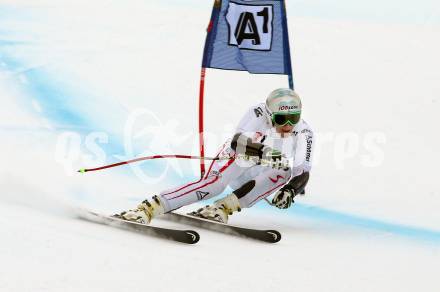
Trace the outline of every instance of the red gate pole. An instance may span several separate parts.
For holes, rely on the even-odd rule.
[[[201,159],[200,160],[200,165],[201,177],[202,179],[205,173],[205,160],[203,159],[205,151],[204,150],[204,88],[205,84],[206,68],[202,67],[201,72],[200,80],[199,97],[199,141],[200,155]]]

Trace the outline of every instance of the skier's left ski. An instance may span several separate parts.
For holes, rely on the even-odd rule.
[[[172,212],[164,214],[162,218],[170,220],[170,221],[182,223],[214,231],[250,238],[270,243],[275,243],[281,240],[281,233],[276,230],[263,230],[257,229],[247,228],[225,224],[214,221],[201,218],[187,214],[187,215]]]
[[[100,214],[87,210],[80,210],[79,215],[78,213],[79,218],[92,222],[112,226],[123,229],[134,231],[140,233],[159,237],[169,239],[180,242],[189,244],[193,244],[198,242],[200,238],[199,234],[195,231],[191,230],[183,230],[171,229],[153,226],[129,221],[124,220],[114,217]]]

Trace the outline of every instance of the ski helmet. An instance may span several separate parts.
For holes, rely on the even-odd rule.
[[[288,123],[293,125],[297,123],[300,119],[301,112],[302,108],[302,104],[299,95],[291,89],[281,88],[272,91],[266,100],[266,110],[270,118],[272,125],[284,125]]]

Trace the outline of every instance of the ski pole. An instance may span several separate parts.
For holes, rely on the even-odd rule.
[[[168,158],[192,159],[216,160],[222,160],[226,158],[212,157],[205,157],[186,155],[155,155],[153,156],[142,157],[126,161],[124,161],[95,168],[84,168],[77,171],[81,173],[82,173],[101,170],[115,167],[142,161],[155,159]]]
[[[119,166],[147,160],[166,158],[193,159],[216,160],[227,160],[233,158],[228,156],[222,157],[206,157],[186,155],[155,155],[153,156],[142,157],[126,161],[115,163],[94,168],[83,168],[77,171],[83,173],[102,170]],[[251,156],[238,154],[235,158],[253,162],[259,165],[272,167],[273,168],[289,168],[289,161],[276,161],[258,158],[255,158]]]
[[[275,206],[276,205],[271,202],[266,198],[263,199],[271,206]]]

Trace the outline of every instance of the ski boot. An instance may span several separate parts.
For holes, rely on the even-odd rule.
[[[125,220],[139,223],[144,224],[149,224],[153,218],[158,216],[164,214],[164,210],[163,206],[161,202],[157,196],[153,196],[151,204],[148,200],[145,200],[134,209],[122,212],[119,214],[112,215],[114,217]]]
[[[189,215],[198,217],[218,222],[226,224],[228,221],[228,216],[234,214],[232,213],[236,211],[240,212],[241,208],[237,196],[233,193],[222,199],[215,201],[213,205],[208,205],[193,212],[189,213]]]

